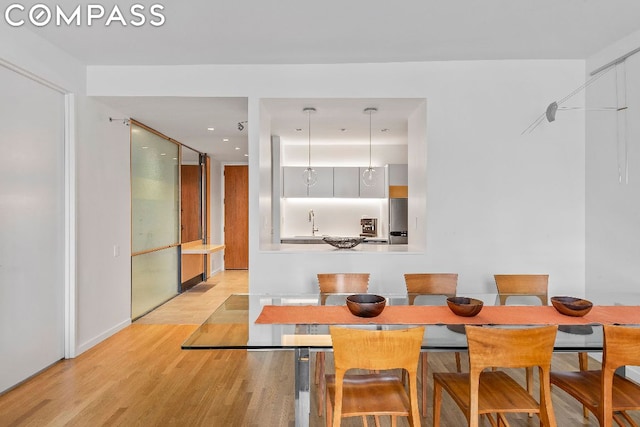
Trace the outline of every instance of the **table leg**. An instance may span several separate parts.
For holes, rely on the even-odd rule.
[[[310,348],[295,348],[295,427],[309,427],[310,405]]]

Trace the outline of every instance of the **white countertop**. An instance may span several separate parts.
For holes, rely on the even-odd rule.
[[[323,237],[330,237],[327,235],[318,235],[314,236],[287,236],[281,237],[280,241],[286,241],[282,244],[306,244],[325,243],[321,241]],[[364,243],[374,243],[387,244],[389,239],[381,237],[365,237]],[[302,243],[306,241],[314,241],[311,243]],[[364,237],[362,236],[346,236],[349,237]]]
[[[384,253],[388,254],[393,253],[400,254],[415,253],[424,253],[424,249],[404,244],[397,244],[391,245],[387,243],[363,243],[351,249],[338,249],[328,244],[310,244],[285,243],[281,244],[264,244],[260,245],[260,251],[286,253],[308,253],[339,254],[343,255],[348,254],[363,254]]]

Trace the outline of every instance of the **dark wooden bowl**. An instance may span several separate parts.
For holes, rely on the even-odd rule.
[[[386,299],[382,296],[371,294],[355,294],[347,296],[346,300],[347,306],[352,314],[361,317],[374,317],[379,315],[385,307],[386,303]]]
[[[483,301],[477,299],[465,297],[447,297],[447,304],[453,313],[459,316],[467,317],[471,317],[477,315],[482,309],[483,305]]]
[[[587,314],[592,309],[593,303],[584,299],[566,296],[555,296],[551,298],[552,304],[556,310],[562,314],[575,317],[581,317]]]

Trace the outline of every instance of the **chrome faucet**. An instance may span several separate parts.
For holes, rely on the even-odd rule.
[[[315,226],[315,214],[313,210],[314,209],[311,209],[308,214],[308,222],[311,222],[312,224],[312,236],[315,236],[315,232],[319,231]]]

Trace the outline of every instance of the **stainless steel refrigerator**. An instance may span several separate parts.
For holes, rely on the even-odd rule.
[[[408,244],[408,239],[407,235],[408,227],[408,208],[407,204],[408,200],[407,198],[391,198],[389,201],[389,244]]]

